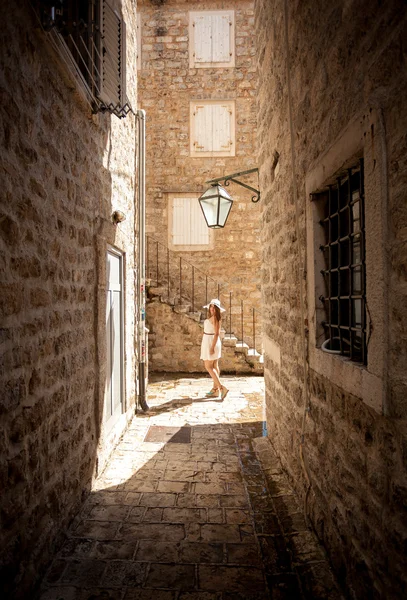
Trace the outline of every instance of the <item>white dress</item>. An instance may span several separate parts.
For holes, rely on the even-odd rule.
[[[218,360],[221,356],[221,341],[219,336],[215,346],[215,350],[214,354],[210,354],[210,349],[213,343],[213,337],[215,334],[215,327],[209,319],[205,319],[204,324],[204,332],[201,345],[201,353],[200,358],[203,360]]]

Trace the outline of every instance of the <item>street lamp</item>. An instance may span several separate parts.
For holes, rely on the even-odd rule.
[[[237,177],[243,176],[251,173],[258,172],[257,167],[249,170],[225,176],[205,182],[211,185],[198,199],[208,227],[211,228],[224,228],[232,206],[233,200],[229,193],[219,184],[222,183],[227,187],[231,181],[248,189],[256,194],[251,198],[252,202],[258,202],[260,199],[260,191],[238,180]]]
[[[211,228],[223,228],[228,217],[233,201],[228,192],[218,183],[214,183],[200,196],[199,201],[202,210],[208,227]]]

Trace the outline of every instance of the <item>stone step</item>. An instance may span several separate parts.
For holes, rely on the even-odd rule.
[[[158,286],[154,287],[149,285],[148,290],[149,295],[154,296],[163,296],[167,294],[168,292],[168,288],[165,286]]]
[[[264,360],[263,359],[263,355],[259,353],[256,349],[248,347],[249,345],[238,340],[238,338],[232,334],[226,334],[222,340],[222,344],[227,347],[235,347],[242,352],[247,356],[256,360],[255,361],[263,364]]]
[[[191,306],[188,304],[175,304],[174,307],[174,312],[179,313],[186,314],[188,317],[191,310]]]
[[[257,350],[253,348],[249,348],[247,352],[247,356],[250,356],[258,358],[262,355],[257,351]]]
[[[187,313],[187,317],[188,316],[195,321],[199,323],[203,322],[202,316],[201,312],[197,311],[193,312],[191,311]]]
[[[241,341],[237,341],[236,344],[236,349],[238,350],[246,353],[249,349],[249,345],[246,343]]]
[[[226,346],[230,347],[235,346],[238,341],[238,338],[232,334],[225,334],[225,335],[222,340],[222,343]]]

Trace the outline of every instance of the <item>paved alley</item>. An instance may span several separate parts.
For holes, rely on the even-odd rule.
[[[205,399],[205,393],[211,385],[203,376],[154,376],[149,386],[149,413],[137,415],[113,454],[108,465],[72,526],[62,548],[48,569],[39,597],[43,600],[187,600],[341,599],[323,551],[307,528],[301,511],[264,433],[263,412],[264,383],[262,377],[224,377],[224,383],[231,390],[224,401]]]

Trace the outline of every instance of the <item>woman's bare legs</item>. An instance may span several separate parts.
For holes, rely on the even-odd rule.
[[[218,372],[219,368],[218,366],[216,370],[215,364],[219,361],[215,361],[205,360],[204,365],[206,369],[210,375],[213,381],[214,388],[215,388],[221,391],[222,385],[220,381]]]
[[[219,391],[221,392],[221,396],[222,400],[226,397],[229,391],[225,386],[221,384],[220,379],[220,371],[219,362],[220,361],[217,360],[213,361],[213,369],[216,374],[220,384]]]

